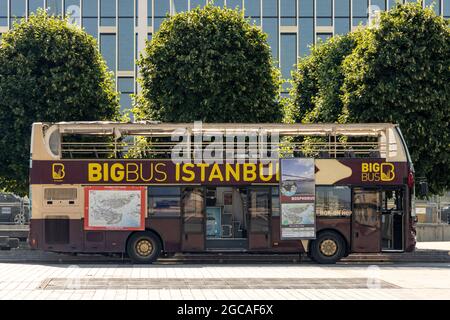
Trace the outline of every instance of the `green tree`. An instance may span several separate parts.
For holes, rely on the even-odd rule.
[[[311,55],[299,59],[297,68],[292,75],[292,88],[290,92],[292,99],[292,109],[295,122],[315,123],[316,122],[336,122],[342,110],[343,105],[341,99],[341,90],[344,80],[344,76],[342,70],[342,63],[346,56],[351,53],[357,43],[357,39],[361,34],[361,32],[354,32],[346,35],[334,37],[325,42],[311,48]]]
[[[283,114],[281,105],[278,101],[280,89],[280,74],[273,64],[270,48],[267,42],[267,36],[257,27],[252,25],[236,10],[219,8],[212,5],[208,5],[203,8],[198,8],[191,11],[177,14],[167,19],[147,45],[144,56],[138,62],[141,76],[139,80],[143,91],[136,99],[137,105],[134,110],[136,118],[178,122],[199,120],[211,122],[277,122],[282,120]]]
[[[333,39],[313,49],[311,56],[299,61],[299,70],[293,75],[292,105],[295,122],[350,122],[354,123],[375,122],[390,122],[399,124],[407,143],[414,164],[417,177],[426,177],[429,183],[431,192],[438,193],[450,186],[450,175],[441,173],[450,171],[450,133],[449,126],[450,104],[450,35],[449,22],[438,16],[429,8],[423,10],[421,2],[399,5],[387,12],[381,14],[378,24],[351,33],[346,36]]]
[[[418,177],[426,177],[430,185],[430,191],[436,193],[450,187],[450,160],[449,156],[450,144],[449,116],[450,112],[450,34],[449,23],[429,8],[423,9],[421,3],[409,3],[382,14],[378,27],[367,29],[356,47],[343,63],[344,83],[342,87],[344,108],[341,117],[342,122],[389,122],[398,123],[406,139]]]
[[[28,172],[30,149],[31,123],[41,121],[48,122],[86,120],[100,120],[115,119],[119,111],[118,101],[111,73],[107,72],[107,67],[98,50],[95,39],[82,30],[59,18],[48,15],[45,11],[40,11],[35,15],[31,15],[27,21],[23,20],[15,24],[13,30],[4,34],[0,44],[0,175],[0,188],[22,194],[28,191]]]

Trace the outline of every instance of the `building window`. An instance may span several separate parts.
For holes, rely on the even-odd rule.
[[[350,1],[348,0],[335,0],[335,16],[338,17],[350,17]]]
[[[132,99],[130,95],[134,93],[134,78],[132,77],[118,77],[117,85],[118,89],[118,92],[120,92],[120,99],[121,111],[130,110],[132,107]]]
[[[242,0],[227,0],[227,7],[230,8],[235,9],[242,10],[243,6],[242,5]],[[259,2],[259,0],[256,1],[254,0],[251,2]]]
[[[295,26],[296,24],[296,10],[297,12],[296,4],[296,0],[281,0],[281,5],[280,10],[281,22],[280,20],[281,25],[286,26]]]
[[[15,21],[19,22],[20,19],[25,17],[26,13],[26,0],[14,0],[16,1],[11,1],[10,6],[10,15],[11,13],[10,20],[10,25],[12,28],[12,26]]]
[[[213,3],[214,6],[223,7],[224,5],[224,0],[215,0]]]
[[[302,57],[309,55],[310,51],[310,47],[309,46],[314,43],[314,20],[311,16],[311,18],[299,18],[299,55]]]
[[[438,0],[425,0],[424,3],[424,5],[429,7],[433,7],[434,12],[435,10],[436,15],[440,15],[441,14],[440,1]]]
[[[368,4],[368,0],[352,0],[352,8],[353,22],[353,26],[364,25],[368,24],[367,23],[368,17],[368,8],[369,8]]]
[[[28,0],[28,14],[35,13],[36,13],[38,8],[43,8],[44,6],[44,0]]]
[[[333,1],[331,0],[323,0],[319,1],[316,1],[316,17],[317,15],[316,22],[317,26],[332,26],[333,6]]]
[[[296,48],[297,50],[297,45],[296,41],[297,35],[295,34],[281,34],[281,51],[280,64],[282,76],[285,79],[291,79],[291,71],[293,70],[296,63],[297,55]],[[290,87],[290,83],[286,82],[283,82],[283,91],[287,91]]]
[[[0,26],[8,26],[8,0],[0,0]]]
[[[348,18],[335,18],[335,26],[334,28],[335,34],[339,35],[343,35],[349,32],[350,32],[350,18],[346,17]]]
[[[82,3],[82,25],[86,32],[90,34],[96,38],[98,38],[98,3],[97,1],[87,0],[83,0]]]
[[[133,0],[122,0],[119,6],[118,37],[118,70],[123,71],[130,71],[134,70],[134,42],[133,35],[134,33]]]
[[[278,18],[278,0],[263,0],[263,17],[267,18],[268,17]]]
[[[331,33],[318,33],[317,35],[316,42],[319,43],[323,43],[327,41],[327,40],[333,36],[333,34]]]
[[[70,17],[69,22],[75,25],[81,25],[81,23],[80,0],[65,0],[64,3],[64,9],[65,15]]]
[[[155,13],[154,22],[154,32],[158,31],[167,14],[171,13],[170,12],[170,1],[168,0],[160,0],[154,2],[154,15]]]
[[[186,0],[173,0],[173,13],[177,13],[184,12],[188,11],[188,1]]]
[[[444,3],[443,4],[443,13],[444,17],[449,18],[450,18],[450,2],[448,1]]]
[[[47,8],[49,13],[55,15],[62,15],[62,0],[47,0]]]
[[[116,35],[114,34],[101,34],[100,37],[100,50],[102,54],[105,59],[110,70],[114,72],[116,71]]]
[[[386,5],[385,0],[371,0],[371,6],[376,8],[373,9],[379,9],[377,10],[385,11],[386,9]]]
[[[314,0],[301,0],[303,1],[299,1],[299,17],[311,17],[311,19],[314,15]]]
[[[190,9],[194,9],[198,7],[202,7],[205,6],[206,2],[206,0],[191,0],[190,3]]]
[[[100,0],[100,25],[103,26],[116,26],[116,1],[114,0]]]
[[[350,216],[352,212],[351,209],[351,191],[350,187],[342,186],[316,186],[316,199],[315,210],[317,216],[333,217],[340,216]]]
[[[180,216],[180,187],[163,187],[160,186],[156,187],[148,187],[148,215],[153,216],[168,217],[173,216],[177,217]]]

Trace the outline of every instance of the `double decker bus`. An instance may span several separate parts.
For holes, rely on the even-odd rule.
[[[192,252],[305,253],[318,263],[333,263],[351,253],[406,252],[415,249],[414,176],[412,163],[399,127],[393,124],[241,124],[233,123],[219,124],[139,122],[133,123],[99,122],[61,122],[57,123],[34,123],[32,128],[30,174],[31,219],[29,241],[31,248],[64,253],[126,253],[135,263],[152,263],[163,253]]]

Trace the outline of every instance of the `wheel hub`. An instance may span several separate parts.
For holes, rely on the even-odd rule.
[[[148,256],[152,253],[153,249],[153,247],[152,243],[148,240],[144,239],[145,240],[141,240],[136,243],[136,252],[141,256]]]
[[[330,239],[325,239],[327,240],[322,241],[320,245],[320,250],[323,255],[328,256],[333,256],[337,251],[337,246],[336,242]]]

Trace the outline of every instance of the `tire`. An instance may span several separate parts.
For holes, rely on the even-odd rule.
[[[341,235],[336,232],[332,231],[324,231],[319,233],[316,239],[312,241],[310,248],[310,257],[316,262],[322,264],[333,264],[340,260],[344,256],[346,252],[346,245],[344,240]]]
[[[127,242],[127,248],[126,248],[128,256],[132,259],[133,262],[141,264],[148,264],[153,262],[157,260],[161,253],[161,244],[159,238],[155,234],[151,232],[146,231],[144,232],[139,232],[133,233]]]

